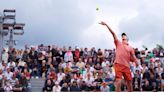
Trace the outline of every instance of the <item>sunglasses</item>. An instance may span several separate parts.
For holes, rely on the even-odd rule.
[[[128,41],[130,39],[122,39],[123,41],[127,40]]]

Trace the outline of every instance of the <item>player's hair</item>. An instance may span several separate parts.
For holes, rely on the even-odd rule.
[[[120,36],[124,37],[122,36],[127,36],[126,33],[121,33],[123,34]]]

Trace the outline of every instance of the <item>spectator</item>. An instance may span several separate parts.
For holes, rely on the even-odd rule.
[[[133,90],[136,91],[140,91],[140,80],[138,78],[134,78],[136,79],[133,79]]]
[[[101,84],[103,85],[100,87],[101,92],[109,92],[110,90],[109,86],[107,86],[105,82]]]
[[[158,73],[158,75],[161,75],[163,72],[163,68],[161,67],[161,63],[158,63],[156,70]]]
[[[83,56],[84,58],[88,58],[89,52],[88,53],[88,48],[85,48],[83,52]]]
[[[66,52],[64,56],[64,61],[66,62],[74,60],[73,59],[73,55],[71,51],[71,47],[70,46],[67,52]]]
[[[73,81],[72,85],[70,87],[70,91],[75,91],[73,92],[79,91],[79,88],[76,81]]]
[[[21,76],[19,80],[20,80],[20,86],[21,84],[23,88],[26,92],[28,86],[28,82],[26,78],[24,73],[21,73]]]
[[[103,51],[102,53],[101,49],[98,49],[97,57],[100,59],[101,62],[104,56],[103,55]]]
[[[10,68],[7,68],[7,71],[4,71],[4,76],[8,79],[6,80],[11,80],[11,79],[13,75],[13,73],[12,73]]]
[[[6,80],[5,84],[4,89],[5,92],[12,92],[12,85],[11,85],[9,80]]]
[[[12,77],[12,80],[11,78],[10,82],[13,88],[13,86],[17,83],[15,82],[19,79],[17,79],[15,73]]]
[[[79,47],[75,47],[75,51],[73,57],[74,55],[75,62],[77,62],[78,61],[80,56]]]
[[[8,68],[13,69],[16,65],[16,63],[12,61],[10,61],[7,65]]]
[[[27,69],[24,69],[24,73],[25,77],[27,80],[28,82],[30,79],[30,74]]]
[[[105,59],[108,59],[109,57],[109,52],[106,48],[104,51],[104,55]]]
[[[25,50],[22,56],[22,59],[26,62],[28,62],[29,55],[27,50]]]
[[[84,54],[83,48],[80,48],[80,57],[83,57],[83,52]]]
[[[21,72],[23,70],[26,63],[27,62],[22,61],[24,60],[19,59],[18,61],[18,65],[17,65],[19,69],[20,67]]]
[[[85,67],[85,63],[81,61],[83,60],[80,58],[79,59],[77,63],[76,62],[76,67],[77,65],[80,70]]]
[[[102,68],[100,64],[101,63],[97,63],[94,68],[95,68],[98,73]]]
[[[4,75],[3,74],[3,73],[2,69],[0,69],[0,79],[1,81]]]
[[[162,78],[161,83],[161,91],[164,91],[164,70],[163,68],[163,73],[161,75]]]
[[[47,75],[48,67],[45,60],[42,61],[41,74],[41,75],[44,80],[47,76],[45,75]]]
[[[61,92],[61,88],[58,82],[56,81],[54,86],[53,87],[53,92]]]
[[[97,57],[97,53],[95,49],[95,47],[91,48],[91,49],[90,53],[92,58]]]
[[[76,48],[72,51],[71,46],[66,52],[66,47],[61,48],[56,46],[45,46],[43,45],[37,49],[35,45],[30,48],[25,50],[14,49],[8,52],[6,50],[4,54],[8,55],[8,61],[2,61],[0,64],[0,92],[4,90],[10,89],[12,88],[14,92],[28,91],[27,88],[30,89],[30,79],[35,77],[36,79],[41,77],[46,80],[43,90],[44,92],[53,91],[53,87],[56,87],[55,82],[59,82],[58,83],[61,88],[61,91],[68,91],[76,89],[79,91],[100,91],[101,88],[108,88],[102,85],[103,81],[108,86],[110,91],[115,91],[114,84],[115,72],[112,66],[115,55],[115,50],[105,49],[103,53],[101,49],[97,50],[96,51],[94,47],[90,50],[87,48],[82,49]],[[147,51],[138,49],[135,53],[136,57],[140,60],[140,67],[136,67],[132,62],[131,66],[133,77],[133,91],[139,91],[143,90],[144,91],[148,90],[159,91],[164,91],[164,79],[163,75],[164,75],[163,63],[164,57],[159,54],[163,51],[156,49]],[[68,52],[72,53],[71,59],[69,61],[65,61],[65,56]],[[10,84],[11,87],[6,85],[6,80]],[[15,90],[13,89],[21,89],[19,90]],[[48,83],[49,79],[51,81]]]
[[[110,64],[108,60],[106,58],[102,63],[102,65],[101,63],[102,68],[107,67],[105,66],[110,67],[108,66],[106,66]]]
[[[59,83],[63,78],[65,75],[62,71],[63,70],[59,70],[59,74],[58,72],[57,76]]]
[[[66,84],[70,83],[70,79],[69,75],[65,75],[67,76],[63,76],[63,78],[60,82],[60,86],[61,86],[65,83],[68,83]]]
[[[153,89],[152,90],[152,85],[150,85],[150,81],[149,83],[148,79],[145,79],[144,81],[144,85],[142,87],[143,91],[152,91]]]
[[[20,85],[18,78],[16,81],[16,84],[14,85],[12,90],[14,91],[12,92],[22,92],[23,90],[23,88],[21,84]]]
[[[83,92],[87,91],[88,90],[87,87],[85,80],[84,82],[83,80],[80,84],[80,90]]]
[[[95,80],[96,83],[100,83],[100,85],[103,81],[103,78],[102,80],[101,75],[98,75],[96,79]]]
[[[114,91],[114,85],[115,73],[111,70],[113,69],[109,69],[109,71],[108,71],[106,76],[104,80],[105,83],[109,86],[111,91]]]
[[[4,49],[2,53],[2,61],[4,61],[4,63],[8,63],[8,60],[9,56],[6,50]]]
[[[46,83],[43,90],[45,92],[52,92],[53,91],[53,87],[54,85],[52,80],[48,79],[46,82]]]
[[[57,76],[55,72],[56,71],[51,70],[48,75],[50,79],[54,80],[52,81],[57,81]]]
[[[67,73],[71,71],[71,68],[69,64],[70,63],[66,63],[66,67],[64,69],[64,73]]]
[[[92,88],[92,85],[94,81],[93,75],[92,77],[88,72],[86,79],[85,77],[84,81],[86,82],[88,89],[88,91],[90,91],[94,88]]]
[[[68,84],[66,83],[64,83],[62,89],[61,87],[61,92],[65,92],[68,91]]]
[[[76,66],[76,62],[72,62],[72,63],[71,67],[72,65],[71,70],[73,74],[76,74],[79,70],[78,66]]]

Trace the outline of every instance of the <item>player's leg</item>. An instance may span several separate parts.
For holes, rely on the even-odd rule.
[[[122,68],[120,64],[114,64],[115,72],[116,73],[114,85],[115,85],[115,92],[121,92],[121,87],[122,73]]]
[[[123,70],[124,71],[123,74],[127,87],[128,92],[132,92],[133,91],[132,82],[132,77],[131,73],[130,68],[129,69],[128,67]]]
[[[133,81],[126,80],[127,88],[128,92],[132,92],[133,91],[132,82]]]
[[[121,92],[121,80],[123,79],[116,79],[114,84],[115,86],[115,92]]]

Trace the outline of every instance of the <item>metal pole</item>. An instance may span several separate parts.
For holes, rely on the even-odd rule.
[[[0,16],[0,64],[2,61],[2,56],[3,44],[3,18],[4,17]]]
[[[9,44],[9,50],[11,50],[12,51],[14,43],[13,38],[13,31],[14,30],[10,29],[10,33]]]

